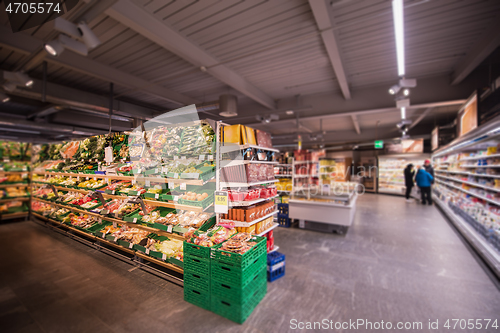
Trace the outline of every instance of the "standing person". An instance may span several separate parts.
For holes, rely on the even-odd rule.
[[[422,204],[427,204],[432,205],[431,188],[432,183],[434,179],[432,175],[428,172],[425,170],[425,166],[419,166],[418,169],[415,179],[418,187],[420,187]]]
[[[406,200],[407,202],[411,202],[410,197],[411,192],[414,185],[414,180],[415,172],[413,169],[414,165],[410,163],[407,166],[404,170],[404,174],[406,190]]]
[[[431,164],[430,160],[426,159],[424,163],[425,170],[433,177],[432,184],[434,184],[434,170]]]
[[[424,166],[426,171],[431,175],[433,179],[432,179],[431,183],[430,198],[432,195],[432,186],[434,183],[434,170],[431,164],[431,161],[427,159],[427,160],[424,161]],[[430,205],[432,205],[432,199],[430,202]]]

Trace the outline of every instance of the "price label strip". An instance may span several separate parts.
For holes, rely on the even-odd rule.
[[[227,214],[228,212],[228,192],[226,191],[217,191],[213,194],[215,195],[214,206],[214,212],[216,213]]]

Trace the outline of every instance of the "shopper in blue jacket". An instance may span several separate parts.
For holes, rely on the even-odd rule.
[[[418,171],[415,178],[417,185],[420,189],[421,193],[421,200],[424,205],[427,203],[432,206],[431,186],[434,180],[433,176],[424,169],[426,168],[422,166],[418,166]]]

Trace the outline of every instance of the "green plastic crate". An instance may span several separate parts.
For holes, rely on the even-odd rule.
[[[142,216],[138,213],[140,213],[140,209],[136,209],[136,210],[129,214],[124,216],[123,219],[124,221],[133,223],[137,223],[142,221]]]
[[[239,287],[235,287],[223,282],[212,280],[210,286],[211,294],[216,296],[222,299],[227,299],[237,303],[242,304],[246,303],[251,295],[252,295],[254,290],[260,287],[262,284],[267,282],[267,272],[265,268],[263,268],[254,277],[247,286],[243,288]]]
[[[183,246],[184,255],[189,255],[197,257],[206,259],[210,259],[211,255],[211,247],[206,247],[189,243],[185,240]]]
[[[227,263],[231,265],[241,267],[239,268],[244,269],[254,263],[256,259],[258,259],[265,253],[267,253],[267,238],[265,237],[254,236],[247,242],[256,242],[257,244],[253,246],[250,250],[243,254],[238,254],[233,252],[225,251],[220,249],[223,243],[217,245],[212,248],[211,253],[211,258],[220,262]]]
[[[207,310],[211,311],[211,296],[209,291],[204,291],[191,286],[186,286],[186,284],[184,284],[184,300],[190,303],[200,307]]]
[[[175,258],[174,259],[173,257],[168,259],[168,262],[179,267],[184,268],[184,262]]]
[[[184,270],[187,271],[201,275],[210,276],[211,259],[205,259],[194,256],[188,255],[184,255]]]
[[[184,270],[184,287],[188,286],[196,288],[198,290],[204,291],[206,292],[210,292],[211,288],[211,280],[209,275],[202,275],[192,272]]]
[[[256,259],[254,263],[246,268],[242,270],[240,267],[231,265],[226,263],[219,262],[212,260],[211,267],[211,278],[216,281],[221,282],[234,288],[245,288],[248,284],[252,282],[256,275],[258,275],[262,270],[267,268],[267,256],[265,253],[264,255]]]
[[[228,319],[240,324],[244,323],[246,319],[250,316],[254,309],[265,296],[267,292],[267,282],[265,282],[252,293],[245,303],[242,304],[235,301],[224,298],[219,297],[215,295],[211,295],[211,311]]]

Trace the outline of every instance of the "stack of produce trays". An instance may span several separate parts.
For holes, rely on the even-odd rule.
[[[249,316],[257,305],[264,297],[267,291],[267,242],[265,237],[253,236],[247,233],[238,233],[230,239],[221,244],[214,247],[211,251],[211,310],[216,313],[226,318],[239,323],[243,323]]]
[[[212,310],[211,299],[211,263],[210,252],[212,247],[223,242],[228,239],[236,233],[235,229],[231,229],[220,226],[217,226],[206,231],[202,231],[203,227],[198,231],[193,232],[192,235],[186,235],[187,241],[184,242],[184,300],[207,310]]]

